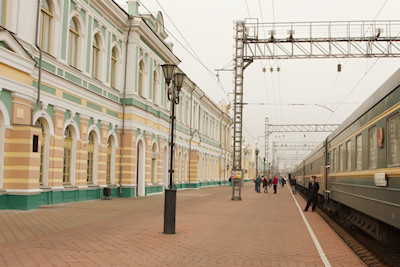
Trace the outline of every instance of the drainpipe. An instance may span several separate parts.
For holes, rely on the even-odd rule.
[[[130,20],[128,32],[127,36],[126,49],[125,60],[124,81],[123,102],[123,106],[122,125],[121,142],[120,163],[119,184],[119,192],[121,197],[123,193],[122,188],[122,176],[123,162],[124,144],[125,124],[125,109],[126,103],[125,105],[126,99],[126,90],[127,70],[128,50],[128,46],[129,38],[131,30],[133,16],[129,15],[129,20]]]
[[[221,139],[222,140],[221,136],[222,128],[222,122],[224,115],[224,113],[221,109],[221,118],[220,122],[219,135],[220,139],[219,141],[220,145],[222,152],[221,150],[220,165],[220,173],[222,169],[221,166],[223,152],[222,145]],[[220,186],[222,182],[222,178],[221,176],[223,175],[220,175]],[[225,170],[225,167],[223,166],[224,169],[222,170]],[[224,178],[225,180],[225,177]]]
[[[190,100],[191,98],[190,116],[190,123],[189,127],[191,136],[189,142],[189,160],[188,158],[189,164],[189,188],[191,188],[191,173],[190,169],[191,151],[191,143],[193,138],[192,127],[192,123],[193,115],[192,117],[193,111],[193,92],[195,89],[196,85],[194,85],[192,90],[191,91],[191,95]]]
[[[38,0],[37,3],[37,12],[36,25],[35,40],[35,44],[39,51],[39,61],[38,80],[37,98],[36,101],[36,107],[39,107],[40,103],[41,84],[41,80],[42,62],[42,50],[39,44],[38,44],[39,24],[39,20],[41,8],[41,0]],[[33,117],[35,108],[33,108],[32,113],[32,126],[33,124]]]

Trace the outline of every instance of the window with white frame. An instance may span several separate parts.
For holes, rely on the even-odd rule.
[[[69,54],[68,61],[69,65],[70,65],[76,68],[78,67],[78,54],[79,44],[78,46],[79,40],[79,34],[78,23],[76,18],[72,18],[70,22],[69,33],[70,41]]]
[[[51,47],[51,27],[53,16],[52,12],[51,5],[48,0],[42,0],[41,3],[40,24],[41,33],[39,41],[40,41],[40,48],[47,53],[50,53]]]
[[[99,79],[99,69],[100,61],[99,63],[100,55],[100,38],[98,34],[95,34],[93,39],[92,46],[92,77],[96,79]]]
[[[153,103],[157,104],[156,103],[157,99],[157,90],[158,78],[157,73],[155,70],[153,73],[153,83],[152,90],[153,88],[152,93],[152,99]]]
[[[117,48],[115,47],[114,46],[112,50],[111,61],[111,69],[110,78],[111,76],[110,83],[111,87],[116,88],[116,78],[117,60]]]
[[[139,71],[138,88],[138,92],[139,96],[145,97],[144,96],[144,71],[145,73],[144,64],[142,60],[139,63]]]
[[[68,126],[65,131],[64,134],[65,138],[64,139],[64,149],[63,168],[63,184],[71,184],[71,168],[72,148],[72,144],[73,140],[72,135],[72,131],[71,126]]]
[[[356,137],[356,170],[361,170],[362,168],[362,136],[361,134],[357,136]]]

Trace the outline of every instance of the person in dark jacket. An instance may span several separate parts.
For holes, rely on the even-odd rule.
[[[262,176],[262,180],[264,191],[264,193],[268,193],[268,181],[266,177]]]
[[[307,212],[309,207],[311,203],[313,203],[312,210],[314,213],[317,204],[318,198],[319,185],[318,182],[314,181],[316,180],[316,176],[312,176],[312,181],[308,183],[310,184],[308,185],[309,191],[307,204],[304,211]]]
[[[295,177],[294,175],[290,182],[291,186],[292,186],[292,190],[293,194],[296,194],[296,186],[297,182],[295,178]]]

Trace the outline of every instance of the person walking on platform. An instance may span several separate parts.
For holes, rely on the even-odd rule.
[[[229,179],[229,186],[231,186],[232,178],[231,176]]]
[[[268,193],[268,181],[266,177],[262,176],[263,187],[264,189],[264,193]]]
[[[256,179],[256,189],[257,193],[260,193],[260,189],[261,179],[262,178],[258,177]]]
[[[278,178],[277,180],[276,176],[273,177],[273,183],[272,181],[274,189],[274,194],[276,194],[277,190]]]
[[[309,191],[307,204],[304,210],[306,213],[311,203],[313,203],[312,210],[314,213],[317,204],[318,198],[319,185],[318,182],[314,181],[316,180],[316,176],[312,176],[312,181],[308,183],[310,184],[308,185]]]
[[[282,177],[282,187],[283,189],[285,182],[286,184],[286,181],[284,177]]]
[[[257,179],[258,178],[254,177],[255,191],[257,191]]]
[[[271,177],[269,177],[268,183],[270,188],[271,186],[272,188],[272,185],[273,181]]]
[[[297,182],[295,178],[295,176],[293,176],[293,177],[290,181],[291,187],[292,185],[292,190],[293,194],[296,194],[296,186]]]

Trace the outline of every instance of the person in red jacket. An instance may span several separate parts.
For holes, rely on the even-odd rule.
[[[275,193],[276,195],[277,189],[278,180],[275,175],[273,178],[274,195]]]

